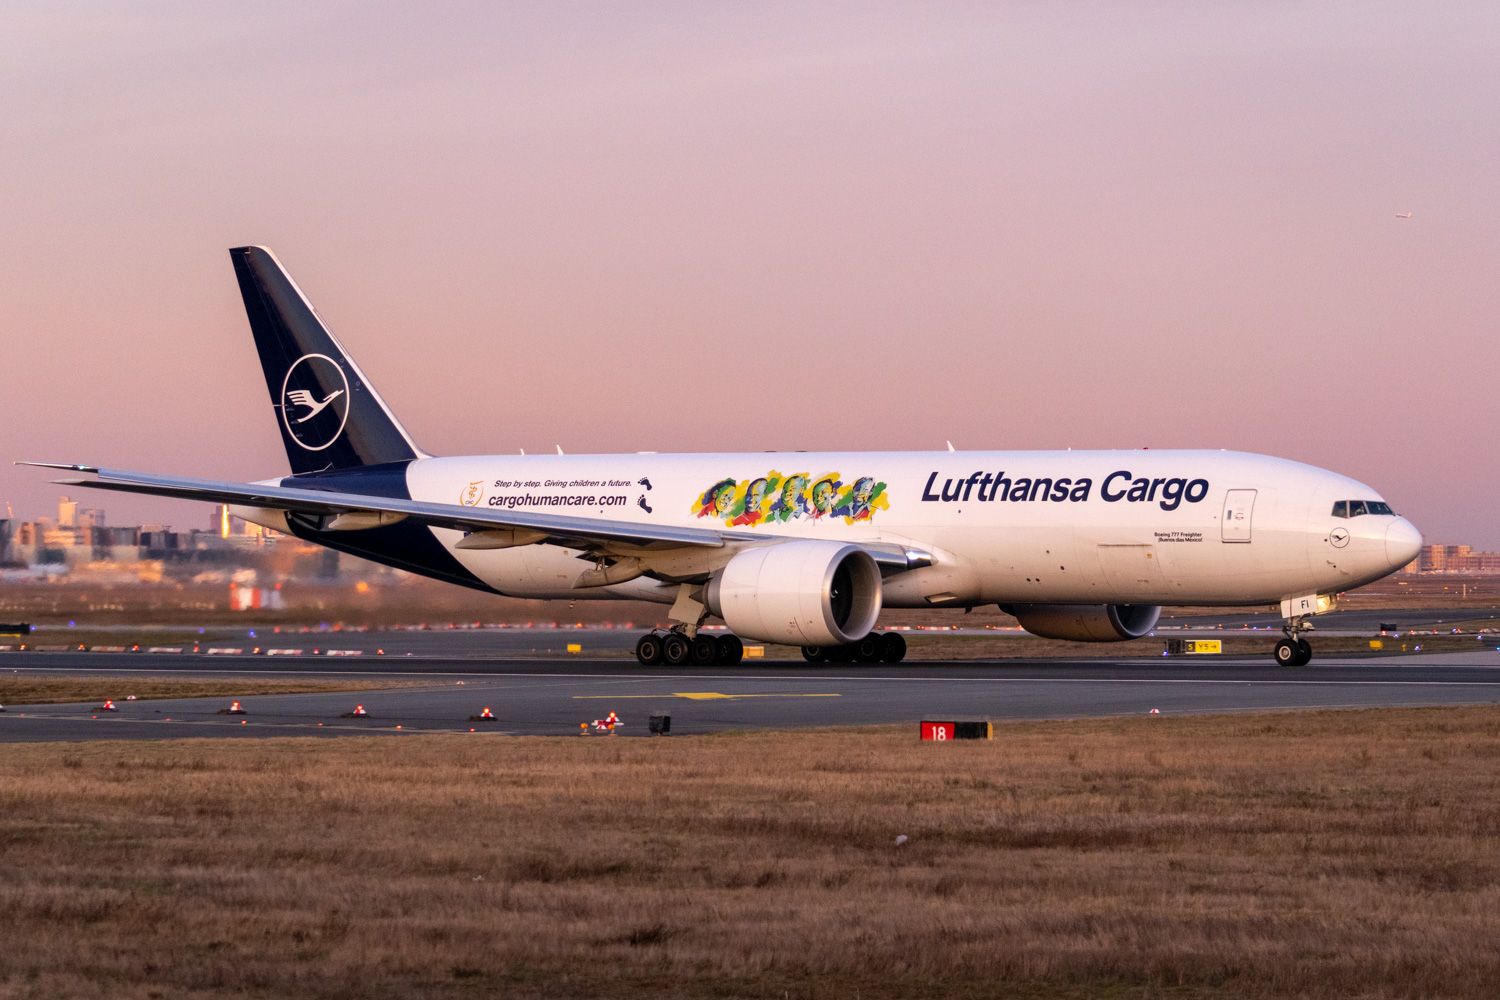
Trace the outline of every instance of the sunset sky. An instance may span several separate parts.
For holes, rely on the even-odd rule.
[[[966,4],[14,3],[0,5],[1,189],[0,332],[5,352],[0,491],[22,517],[50,511],[60,490],[11,459],[62,460],[235,479],[274,477],[287,468],[225,248],[249,242],[272,246],[422,446],[432,452],[845,449],[1224,447],[1270,453],[1342,471],[1374,485],[1431,540],[1500,548],[1500,455],[1500,4]],[[204,524],[208,512],[189,504],[97,495],[115,519]]]

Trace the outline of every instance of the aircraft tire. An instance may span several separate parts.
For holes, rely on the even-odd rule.
[[[729,634],[718,636],[716,643],[717,651],[716,663],[730,666],[739,664],[743,660],[744,649],[742,641],[736,636]]]
[[[715,637],[701,633],[690,640],[690,660],[694,666],[705,666],[714,664],[718,658],[720,649]]]
[[[903,636],[894,632],[889,632],[880,634],[881,646],[881,661],[890,664],[900,663],[904,659],[907,649],[907,644]]]
[[[832,646],[825,649],[826,662],[832,663],[843,664],[854,662],[857,657],[857,650],[854,644]]]
[[[662,662],[669,666],[681,666],[688,662],[692,652],[688,640],[680,634],[673,632],[662,638]]]
[[[873,632],[853,645],[856,661],[862,663],[875,663],[880,661],[883,651],[882,634]]]
[[[1297,644],[1289,639],[1282,639],[1276,643],[1273,653],[1277,664],[1281,666],[1298,666],[1301,655],[1301,651]]]
[[[659,664],[662,658],[662,644],[661,637],[655,633],[649,633],[640,637],[636,645],[635,654],[638,661],[641,665],[652,666]]]
[[[1305,666],[1310,662],[1313,656],[1313,651],[1310,643],[1305,639],[1299,637],[1296,641],[1299,651],[1299,655],[1297,661],[1294,665],[1299,666]]]
[[[801,651],[803,657],[807,662],[814,663],[822,663],[828,661],[828,651],[826,647],[812,646],[802,646]]]

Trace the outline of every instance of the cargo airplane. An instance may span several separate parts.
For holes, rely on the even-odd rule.
[[[420,450],[270,250],[241,246],[230,253],[292,475],[254,482],[221,481],[38,462],[71,473],[61,484],[228,504],[243,519],[379,563],[491,593],[527,598],[644,600],[670,606],[671,627],[641,636],[635,649],[641,664],[734,663],[742,656],[741,639],[796,645],[810,661],[900,662],[906,650],[900,633],[875,631],[881,608],[970,608],[994,603],[1039,637],[1102,642],[1137,639],[1153,630],[1163,606],[1278,606],[1285,625],[1273,653],[1281,665],[1308,663],[1310,618],[1333,608],[1340,593],[1387,576],[1416,556],[1422,536],[1369,486],[1321,468],[1262,455],[1208,450],[552,455],[433,457]],[[728,625],[721,635],[701,629],[711,616]]]

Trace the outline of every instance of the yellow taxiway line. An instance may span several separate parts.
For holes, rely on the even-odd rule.
[[[573,700],[613,700],[636,699],[658,699],[668,697],[692,700],[730,700],[778,698],[830,698],[841,697],[840,693],[798,693],[750,694],[730,694],[715,692],[675,692],[668,694],[600,695],[586,696],[573,696]]]

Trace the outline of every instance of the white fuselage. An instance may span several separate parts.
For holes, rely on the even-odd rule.
[[[1414,557],[1421,536],[1407,520],[1387,513],[1335,518],[1335,501],[1380,501],[1377,491],[1350,478],[1304,464],[1244,452],[1144,451],[668,454],[448,457],[418,459],[407,468],[407,485],[413,500],[654,524],[712,527],[755,539],[819,538],[909,546],[930,555],[932,565],[894,575],[884,582],[884,605],[893,607],[1042,604],[1264,605],[1300,595],[1341,592],[1388,575]],[[433,533],[471,573],[501,593],[529,597],[673,599],[676,587],[645,577],[616,585],[578,589],[574,585],[589,564],[578,552],[548,544],[475,551],[455,548],[463,533],[434,527]]]

